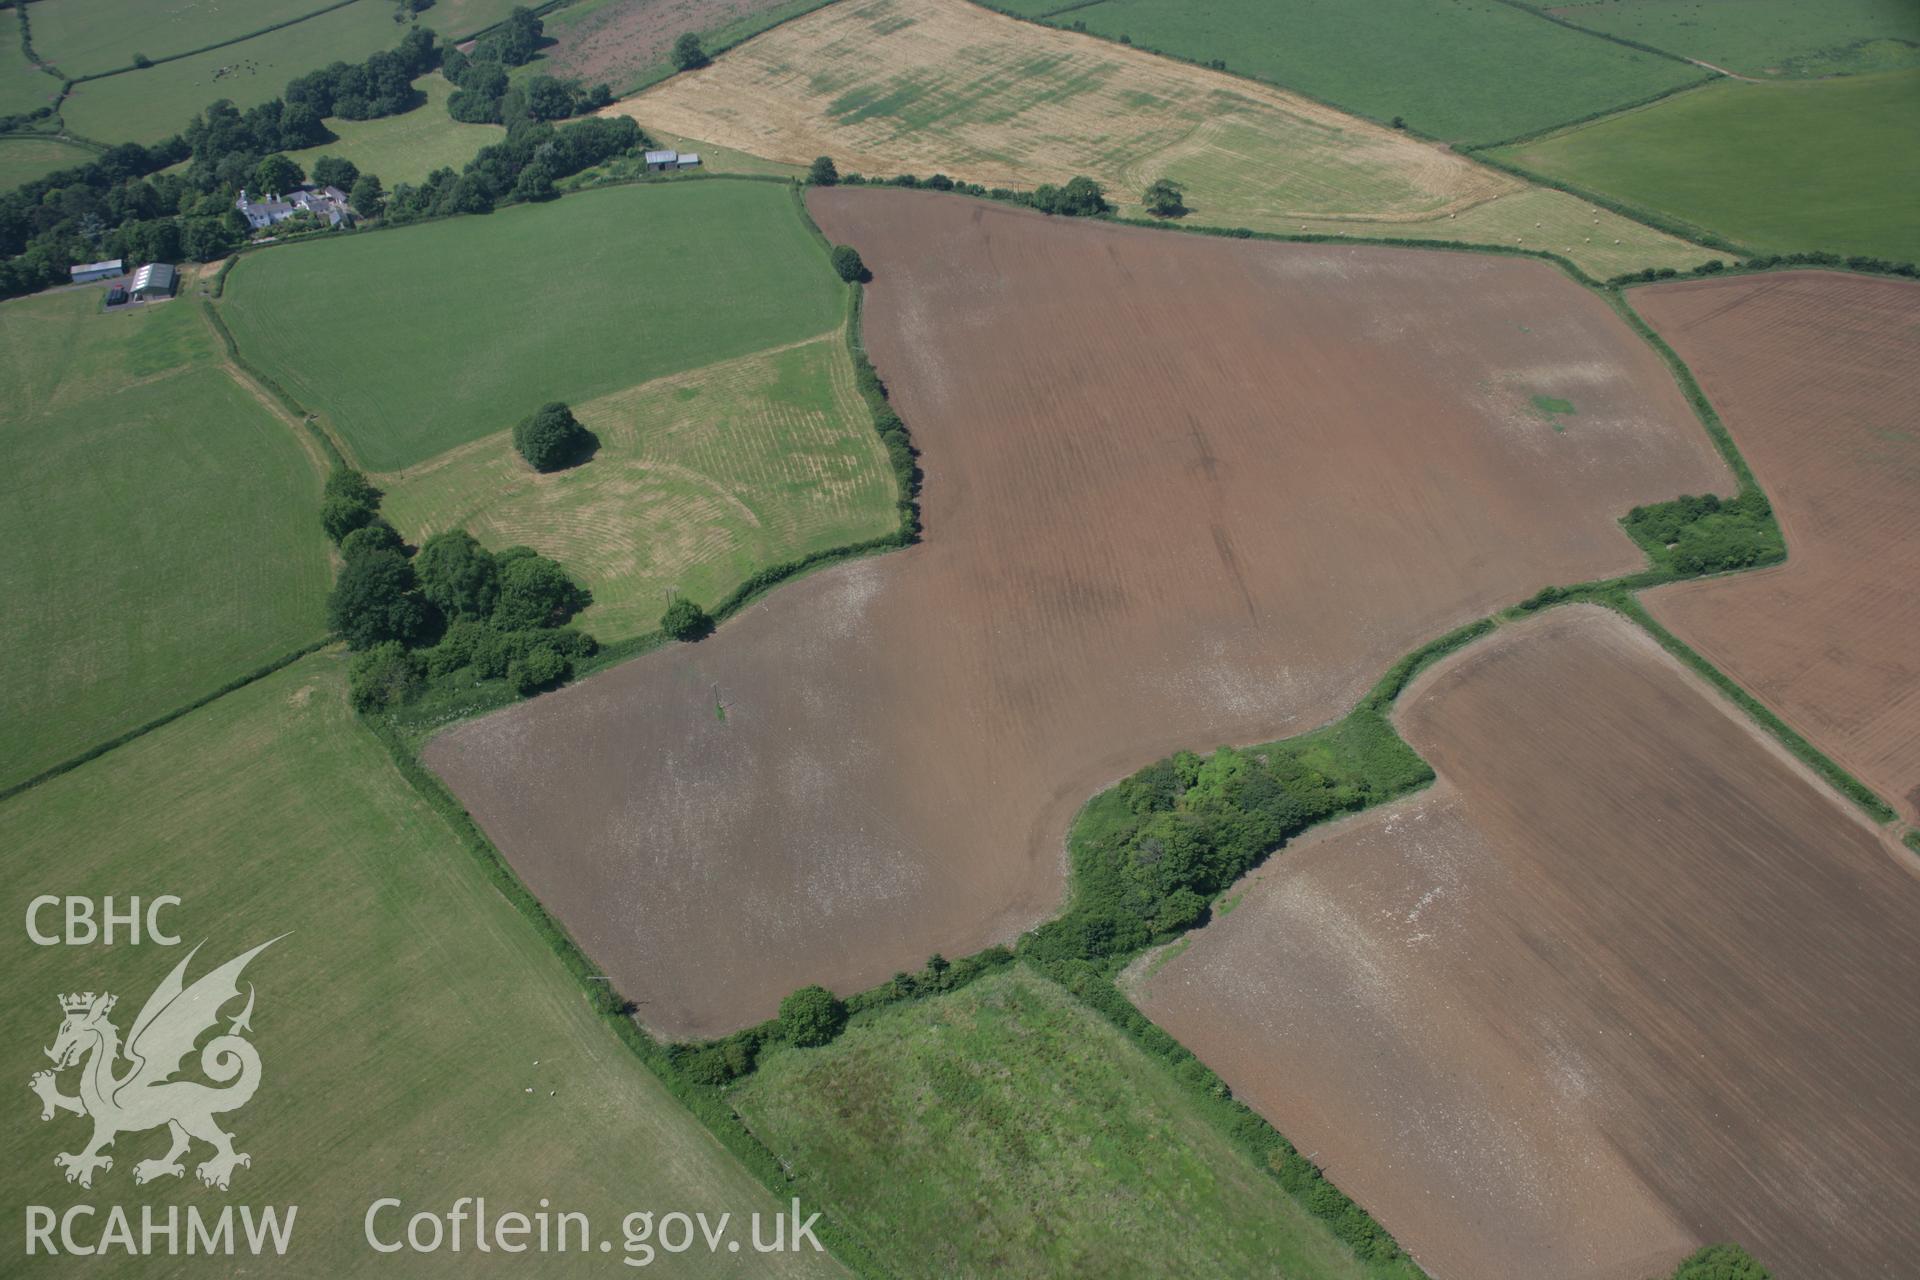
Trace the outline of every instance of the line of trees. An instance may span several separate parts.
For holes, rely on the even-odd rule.
[[[359,472],[342,469],[329,476],[322,501],[321,524],[340,549],[343,566],[327,601],[328,624],[357,653],[349,669],[350,698],[362,710],[390,708],[411,700],[434,681],[506,677],[523,695],[556,685],[572,674],[574,660],[592,655],[598,647],[592,636],[566,625],[593,600],[590,591],[574,581],[561,565],[523,546],[492,554],[462,529],[435,534],[414,552],[379,512],[380,492]]]
[[[650,140],[631,117],[588,117],[559,127],[544,121],[527,121],[511,127],[505,141],[485,147],[458,174],[451,168],[436,169],[420,184],[397,183],[386,198],[385,217],[389,222],[400,223],[457,213],[485,213],[503,201],[542,201],[559,194],[555,182],[613,157],[646,146]]]
[[[456,87],[447,104],[451,118],[468,123],[494,123],[512,125],[525,120],[558,120],[595,110],[614,101],[610,86],[603,82],[586,89],[579,81],[539,73],[517,84],[510,82],[509,69],[532,61],[544,36],[543,21],[529,9],[517,6],[501,26],[479,41],[469,54],[453,48],[443,58],[443,73]]]

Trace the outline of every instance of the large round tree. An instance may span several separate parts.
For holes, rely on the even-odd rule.
[[[548,472],[564,468],[579,459],[590,439],[564,402],[549,402],[516,426],[513,433],[514,444],[525,460],[538,471]]]

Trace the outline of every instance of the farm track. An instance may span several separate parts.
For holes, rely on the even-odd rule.
[[[924,543],[899,554],[828,570],[782,589],[697,646],[677,646],[440,736],[425,753],[529,884],[664,1035],[712,1035],[769,1015],[781,994],[809,980],[857,990],[925,958],[1005,940],[1058,907],[1065,829],[1085,797],[1112,778],[1193,742],[1271,740],[1335,718],[1403,651],[1545,585],[1620,573],[1641,560],[1614,520],[1631,505],[1730,482],[1661,362],[1603,304],[1545,264],[1473,255],[1187,239],[909,191],[813,191],[809,205],[830,239],[856,245],[871,266],[865,342],[925,454]],[[1531,405],[1540,393],[1577,402],[1576,425],[1556,434]]]
[[[1692,367],[1775,504],[1791,557],[1785,565],[1749,575],[1669,586],[1646,595],[1653,616],[1751,691],[1791,725],[1889,800],[1909,822],[1920,821],[1920,665],[1913,638],[1920,633],[1920,543],[1912,534],[1920,514],[1920,435],[1912,409],[1920,393],[1920,285],[1832,273],[1798,272],[1636,289],[1631,302]]]
[[[1141,1008],[1202,1058],[1374,1213],[1437,1278],[1550,1274],[1568,1280],[1645,1280],[1704,1242],[1737,1238],[1784,1280],[1899,1274],[1920,1244],[1920,1088],[1906,1065],[1920,1049],[1920,880],[1905,852],[1625,618],[1590,606],[1571,606],[1511,625],[1433,668],[1400,698],[1394,720],[1441,778],[1432,790],[1309,835],[1252,877],[1240,902],[1136,988]]]

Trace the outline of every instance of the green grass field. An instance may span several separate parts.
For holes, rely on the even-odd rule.
[[[97,153],[87,148],[61,142],[56,139],[18,136],[0,137],[0,190],[9,190],[21,184],[60,170],[85,164],[96,158]]]
[[[221,370],[216,343],[195,303],[188,299],[101,315],[101,288],[7,302],[0,309],[0,468],[6,498],[0,502],[0,629],[0,786],[7,786],[206,693],[325,634],[321,608],[330,577],[317,512],[322,471],[294,433]]]
[[[1725,81],[1638,110],[1498,152],[1516,165],[1684,220],[1760,250],[1825,250],[1920,261],[1920,74],[1920,70],[1807,82],[1757,85]]]
[[[245,258],[229,277],[223,308],[244,355],[287,386],[307,408],[320,411],[368,470],[396,470],[506,428],[548,400],[585,401],[681,371],[818,335],[840,323],[845,294],[787,187],[769,182],[697,180],[582,192],[548,204],[288,247]],[[314,316],[351,317],[351,322],[314,324]]]
[[[328,7],[335,0],[249,0],[243,4],[224,4],[214,0],[173,0],[166,4],[147,0],[38,0],[29,10],[35,53],[70,77],[98,74],[131,65],[136,52],[154,60],[241,38],[269,26],[293,20]],[[358,0],[362,5],[378,5],[380,0]]]
[[[414,793],[344,702],[343,656],[317,654],[0,806],[0,841],[9,856],[6,1023],[19,1039],[17,1095],[0,1120],[9,1160],[0,1178],[0,1204],[123,1204],[132,1205],[298,1205],[294,1243],[286,1259],[238,1266],[232,1258],[157,1258],[146,1268],[115,1258],[112,1274],[223,1277],[266,1270],[285,1275],[621,1274],[620,1217],[632,1209],[773,1212],[773,1198],[673,1099],[597,1017],[559,961],[486,878],[445,822]],[[252,1158],[225,1195],[187,1178],[134,1189],[133,1164],[165,1149],[165,1133],[123,1133],[90,1192],[64,1182],[51,1159],[83,1143],[86,1122],[67,1114],[44,1124],[25,1084],[60,1021],[57,993],[110,990],[120,997],[114,1020],[124,1034],[149,993],[195,942],[206,941],[189,978],[283,933],[245,972],[257,993],[252,1038],[263,1062],[263,1083],[252,1103],[220,1120]],[[461,1195],[485,1195],[492,1213],[551,1206],[590,1213],[595,1237],[615,1240],[614,1254],[505,1256],[458,1252],[378,1256],[362,1240],[362,1216],[377,1196],[443,1212]],[[184,898],[164,919],[186,946],[34,947],[21,926],[30,897],[40,893]],[[703,1249],[670,1259],[672,1274],[835,1274],[826,1258],[709,1257]],[[14,1260],[13,1275],[76,1274],[71,1260]]]
[[[903,1276],[1003,1275],[1360,1277],[1368,1273],[1349,1251],[1191,1107],[1171,1073],[1053,983],[1020,967],[983,978],[957,992],[867,1014],[826,1049],[771,1051],[731,1099],[755,1132],[792,1166],[800,1193],[832,1207],[888,1268]]]
[[[504,432],[436,458],[414,472],[378,476],[386,516],[411,540],[463,526],[492,549],[526,544],[562,562],[594,591],[595,603],[580,622],[603,641],[653,630],[673,588],[710,607],[764,566],[884,535],[897,529],[896,486],[867,409],[854,388],[852,363],[838,333],[807,343],[665,378],[576,406],[576,415],[601,441],[597,454],[584,465],[544,477],[530,470]]]
[[[1751,77],[1818,76],[1888,70],[1920,64],[1920,7],[1911,0],[1822,0],[1817,5],[1798,0],[1596,0],[1555,8],[1554,13],[1580,26],[1633,40]]]
[[[1047,19],[1055,25],[1082,23],[1091,32],[1199,61],[1223,60],[1229,70],[1291,88],[1382,122],[1399,115],[1419,131],[1451,141],[1485,143],[1518,136],[1651,96],[1705,75],[1696,68],[1576,32],[1494,0],[1377,0],[1360,6],[1340,0],[1220,0],[1200,7],[1175,0],[1104,0]],[[1038,16],[1065,8],[1066,0],[994,0],[1008,11]]]
[[[179,60],[76,85],[61,107],[62,117],[73,132],[100,142],[156,142],[180,131],[213,100],[227,97],[243,109],[280,95],[291,79],[337,60],[360,61],[373,51],[395,47],[406,29],[392,20],[393,5],[384,0],[360,0],[344,8],[237,44]]]
[[[426,103],[400,115],[359,122],[335,118],[326,122],[338,140],[289,154],[306,169],[322,154],[349,159],[364,173],[376,173],[389,191],[399,182],[418,183],[436,168],[447,167],[460,170],[481,148],[504,139],[506,132],[503,126],[461,123],[449,117],[445,104],[453,86],[437,73],[418,79],[414,86],[426,95]]]
[[[0,15],[0,116],[26,113],[49,104],[58,93],[61,81],[39,70],[27,61],[18,41],[15,15],[9,11]]]

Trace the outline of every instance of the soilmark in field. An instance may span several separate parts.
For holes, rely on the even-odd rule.
[[[1787,754],[1751,720],[1619,614],[1580,604],[1511,624],[1436,665],[1401,696],[1393,720],[1440,777],[1431,790],[1307,835],[1250,881],[1240,909],[1191,935],[1194,945],[1141,984],[1139,1006],[1325,1168],[1437,1275],[1661,1275],[1700,1243],[1738,1237],[1782,1276],[1895,1275],[1920,1251],[1920,1080],[1908,1067],[1920,1049],[1920,884],[1891,840]]]
[[[697,645],[677,645],[436,737],[425,753],[532,888],[658,1030],[677,1036],[719,1034],[770,1015],[782,995],[807,982],[860,990],[924,959],[1005,940],[1059,908],[1062,841],[1079,803],[1106,781],[1193,741],[1264,742],[1338,717],[1393,659],[1435,634],[1554,583],[1609,576],[1642,563],[1616,518],[1635,503],[1730,487],[1726,472],[1658,357],[1602,302],[1549,264],[1472,254],[1173,236],[916,191],[837,188],[812,190],[808,203],[830,239],[857,246],[871,269],[862,337],[923,453],[925,541],[905,551],[832,568],[777,590]],[[1575,391],[1581,430],[1542,432],[1530,396]]]
[[[843,335],[836,331],[796,345],[669,377],[574,406],[576,416],[600,441],[590,462],[543,476],[525,465],[505,431],[448,453],[419,468],[377,476],[387,516],[415,542],[442,530],[464,527],[492,550],[524,544],[563,563],[594,591],[594,603],[580,623],[604,641],[652,631],[674,589],[709,608],[761,567],[891,533],[897,526],[896,487],[869,412],[857,393]]]
[[[1662,588],[1645,597],[1654,615],[1913,821],[1920,821],[1920,596],[1920,434],[1911,430],[1920,384],[1920,284],[1827,273],[1794,273],[1671,285],[1633,291],[1630,300],[1688,362],[1774,502],[1792,559],[1760,573]]]
[[[883,176],[940,172],[984,185],[1029,188],[1087,173],[1133,214],[1145,185],[1164,176],[1184,184],[1193,224],[1281,232],[1420,237],[1551,249],[1604,276],[1644,266],[1691,266],[1706,259],[1707,251],[1611,214],[1600,214],[1561,192],[1537,189],[1440,147],[1273,88],[1071,33],[1023,23],[960,0],[870,0],[829,6],[755,38],[697,71],[607,109],[636,117],[644,128],[671,131],[794,165],[831,154],[841,170]]]

